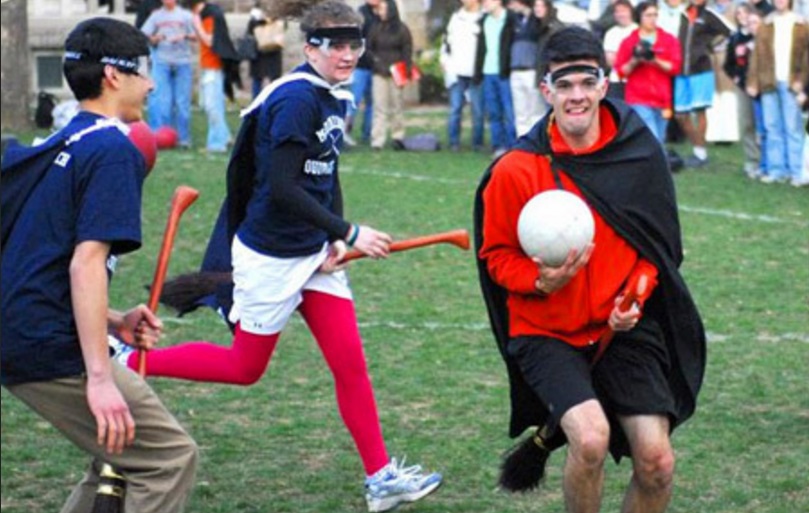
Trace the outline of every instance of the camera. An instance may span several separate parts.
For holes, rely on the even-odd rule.
[[[640,40],[639,42],[633,50],[633,55],[639,59],[648,61],[654,59],[655,54],[651,42],[644,40]]]

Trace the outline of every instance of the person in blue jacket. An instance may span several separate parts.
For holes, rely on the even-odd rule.
[[[161,332],[161,321],[143,304],[123,312],[109,308],[108,288],[118,257],[141,246],[141,191],[146,172],[146,160],[128,137],[126,123],[139,120],[145,99],[154,85],[148,74],[148,38],[130,24],[108,18],[92,18],[79,23],[66,39],[63,72],[82,109],[67,126],[39,148],[11,147],[3,158],[3,182],[19,166],[36,178],[23,202],[12,202],[3,194],[3,215],[13,203],[13,224],[4,225],[0,281],[1,378],[3,387],[51,424],[93,460],[86,473],[61,511],[89,511],[94,501],[102,462],[113,465],[127,482],[124,510],[142,513],[181,513],[192,489],[198,457],[197,446],[142,378],[109,358],[108,330],[140,346],[151,347]]]

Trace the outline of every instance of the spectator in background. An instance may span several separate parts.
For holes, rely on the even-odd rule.
[[[350,135],[353,129],[360,106],[364,106],[362,125],[361,142],[369,143],[371,138],[373,107],[372,80],[373,74],[373,60],[370,52],[366,51],[361,57],[352,75],[351,88],[354,98],[354,105],[350,106],[346,121],[346,131],[344,135],[344,140],[348,146],[354,146],[355,142]],[[362,32],[363,37],[367,39],[372,28],[379,20],[376,11],[381,0],[367,0],[358,10],[363,19]]]
[[[683,13],[686,7],[685,3],[681,0],[666,0],[658,3],[658,16],[657,27],[676,37],[679,35]]]
[[[264,87],[282,75],[282,66],[283,46],[275,49],[264,51],[260,48],[257,49],[256,57],[250,61],[250,74],[252,81],[252,95],[254,99]],[[282,30],[284,26],[283,20],[274,20],[267,18],[258,0],[250,12],[250,16],[246,30],[248,34],[254,36],[256,27],[270,25],[280,25],[279,30]]]
[[[537,60],[535,66],[535,72],[536,79],[535,88],[539,98],[540,112],[539,114],[540,118],[546,114],[549,107],[542,94],[540,86],[543,80],[542,72],[544,67],[539,57],[547,41],[552,34],[563,27],[565,25],[557,18],[557,10],[552,0],[535,0],[533,8],[533,13],[538,23],[537,56]]]
[[[542,113],[542,105],[540,101],[540,95],[536,87],[536,65],[538,56],[539,21],[533,14],[533,0],[509,0],[508,8],[514,19],[512,40],[510,48],[510,73],[509,80],[511,91],[515,121],[515,136],[520,137],[528,132],[539,119]]]
[[[476,50],[481,31],[479,22],[482,15],[479,0],[461,0],[462,5],[450,18],[441,48],[440,62],[443,69],[449,93],[448,139],[450,150],[457,152],[460,148],[461,124],[464,105],[468,94],[472,117],[472,150],[481,150],[484,143],[484,117],[481,85],[473,83]]]
[[[748,92],[752,97],[760,93],[766,137],[766,146],[768,174],[760,179],[766,183],[789,181],[793,186],[800,187],[809,184],[802,176],[803,143],[804,139],[802,117],[798,97],[806,87],[809,45],[809,29],[806,22],[791,11],[791,0],[774,0],[774,12],[767,16],[758,31],[747,80]]]
[[[477,82],[482,81],[485,112],[490,125],[491,141],[495,158],[501,156],[516,140],[513,106],[509,81],[510,65],[510,51],[514,19],[503,6],[502,0],[483,0],[484,14],[480,21],[481,33],[476,51],[475,78]]]
[[[682,15],[679,37],[683,59],[682,74],[675,77],[674,96],[676,119],[692,146],[693,154],[684,160],[687,167],[700,167],[708,163],[708,157],[705,137],[707,126],[706,109],[711,106],[715,88],[715,76],[712,70],[711,56],[716,38],[730,36],[731,28],[720,15],[705,5],[707,0],[692,0]]]
[[[770,14],[774,9],[771,3],[767,0],[752,0],[752,4],[762,17],[763,18]]]
[[[656,3],[649,1],[643,1],[636,6],[635,17],[639,27],[623,40],[616,55],[615,68],[620,76],[626,79],[625,100],[641,117],[661,144],[665,143],[666,127],[672,112],[672,77],[678,73],[681,65],[681,49],[677,39],[657,26],[658,8]]]
[[[591,30],[596,35],[599,40],[603,42],[606,32],[616,24],[614,17],[614,8],[615,0],[590,0],[587,13]]]
[[[191,0],[191,6],[194,17],[194,26],[200,41],[200,98],[207,117],[208,126],[206,150],[211,153],[226,153],[231,139],[231,134],[226,117],[224,59],[237,58],[229,34],[223,12],[220,7],[202,0]]]
[[[405,134],[403,110],[403,85],[396,84],[392,78],[391,67],[400,62],[404,62],[409,77],[412,69],[412,37],[409,29],[399,17],[397,9],[391,6],[392,0],[380,0],[376,12],[380,20],[372,27],[367,40],[368,49],[373,59],[373,69],[372,88],[375,101],[372,124],[371,145],[373,149],[382,149],[386,142],[390,130],[393,148],[397,150],[404,149],[403,141]]]
[[[729,38],[723,69],[725,73],[734,83],[737,102],[739,129],[742,146],[745,157],[743,169],[750,178],[756,178],[766,170],[766,160],[762,160],[762,153],[757,128],[754,103],[760,104],[759,100],[748,95],[746,89],[746,82],[750,59],[754,46],[754,32],[750,29],[750,25],[760,25],[760,17],[757,10],[747,3],[740,3],[735,10],[735,15],[738,28]]]
[[[152,12],[162,7],[162,0],[142,0],[138,5],[136,11],[136,17],[134,23],[136,28],[140,29],[146,21]]]
[[[156,87],[150,96],[149,126],[154,130],[164,126],[170,126],[176,130],[178,137],[178,147],[191,148],[191,109],[193,85],[192,47],[191,43],[197,40],[194,29],[192,14],[186,9],[177,5],[177,0],[162,0],[162,7],[152,12],[141,28],[152,46],[152,77]]]
[[[633,8],[629,0],[616,0],[613,4],[613,16],[616,23],[605,34],[603,42],[607,65],[610,70],[609,77],[609,87],[608,94],[611,98],[624,99],[624,83],[615,66],[616,57],[621,44],[625,38],[637,29],[637,25],[633,20]]]

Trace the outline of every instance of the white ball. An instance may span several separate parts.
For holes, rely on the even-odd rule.
[[[517,226],[518,236],[522,249],[527,255],[540,258],[545,265],[552,267],[561,266],[565,261],[570,250],[575,249],[580,253],[594,238],[594,219],[587,204],[578,196],[563,190],[549,190],[536,195],[524,205],[519,217]]]

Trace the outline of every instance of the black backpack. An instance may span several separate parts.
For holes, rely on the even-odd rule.
[[[57,98],[52,94],[42,91],[38,92],[37,106],[35,112],[34,118],[36,126],[42,129],[51,128],[54,122],[53,111],[57,103]]]

